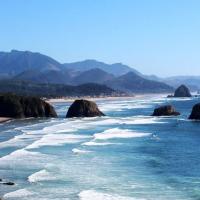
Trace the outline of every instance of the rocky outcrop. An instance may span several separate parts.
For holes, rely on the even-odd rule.
[[[9,180],[9,182],[3,181],[4,180],[0,178],[0,184],[12,186],[16,184],[14,182],[10,182]],[[1,200],[1,197],[0,199]]]
[[[86,100],[82,100],[84,99],[80,100],[75,100],[71,106],[69,108],[66,116],[67,118],[78,117],[89,117],[104,116],[104,115],[98,108],[95,102],[90,101]]]
[[[189,90],[185,85],[182,85],[180,86],[175,90],[174,97],[191,97],[192,96]]]
[[[155,109],[152,115],[153,116],[176,116],[181,114],[175,110],[173,106],[169,105],[164,105],[166,106],[162,106],[160,107]]]
[[[0,117],[19,118],[38,117],[57,117],[57,115],[54,109],[51,105],[44,101],[39,98],[35,97],[20,96],[12,94],[3,94],[5,95],[0,95]]]
[[[195,105],[194,105],[191,113],[189,117],[189,119],[200,120],[200,103],[199,103]]]
[[[8,186],[16,185],[12,182],[4,182],[1,184],[6,185],[10,185]]]

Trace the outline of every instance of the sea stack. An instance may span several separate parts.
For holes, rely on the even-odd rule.
[[[41,117],[57,117],[57,115],[53,107],[49,104],[41,99],[37,97],[19,96],[20,95],[10,94],[3,94],[5,95],[0,95],[0,117],[19,118],[23,118],[36,117],[34,118]]]
[[[191,113],[189,117],[189,119],[196,120],[200,120],[200,103],[199,103],[195,105],[194,105]]]
[[[192,96],[189,90],[185,85],[182,85],[180,86],[175,90],[174,97],[191,97]]]
[[[105,116],[98,108],[98,107],[95,102],[82,99],[80,100],[75,100],[69,108],[67,113],[66,116],[67,118],[78,117],[92,117],[101,116]]]
[[[172,105],[164,105],[166,106],[162,106],[158,108],[154,109],[154,111],[152,115],[153,116],[175,116],[180,115],[180,113],[176,111]]]

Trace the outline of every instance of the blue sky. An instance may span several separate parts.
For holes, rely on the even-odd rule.
[[[200,75],[200,0],[0,0],[0,51],[9,51],[12,49],[25,50],[29,50],[46,54],[56,59],[61,62],[69,62],[87,59],[95,59],[109,63],[122,62],[135,68],[145,74],[155,74],[160,76],[183,75]]]

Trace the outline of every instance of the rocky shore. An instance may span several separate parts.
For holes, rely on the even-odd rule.
[[[57,115],[54,109],[50,104],[39,98],[38,97],[22,96],[17,95],[13,94],[2,94],[4,95],[0,95],[0,117],[2,117],[2,121],[6,121],[10,119],[11,118],[19,118],[40,117],[57,117]]]

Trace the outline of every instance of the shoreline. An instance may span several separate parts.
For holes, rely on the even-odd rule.
[[[0,123],[8,122],[8,121],[12,120],[12,118],[4,117],[0,117]]]
[[[116,100],[124,100],[137,99],[135,100],[139,99],[152,97],[161,96],[167,97],[166,96],[168,95],[163,93],[161,94],[157,94],[153,93],[151,94],[138,94],[131,96],[113,96],[97,97],[86,96],[80,97],[70,97],[54,98],[46,99],[45,101],[51,104],[52,103],[65,103],[63,102],[69,103],[75,101],[77,99],[84,99],[92,101],[105,100],[111,100],[109,101]]]

